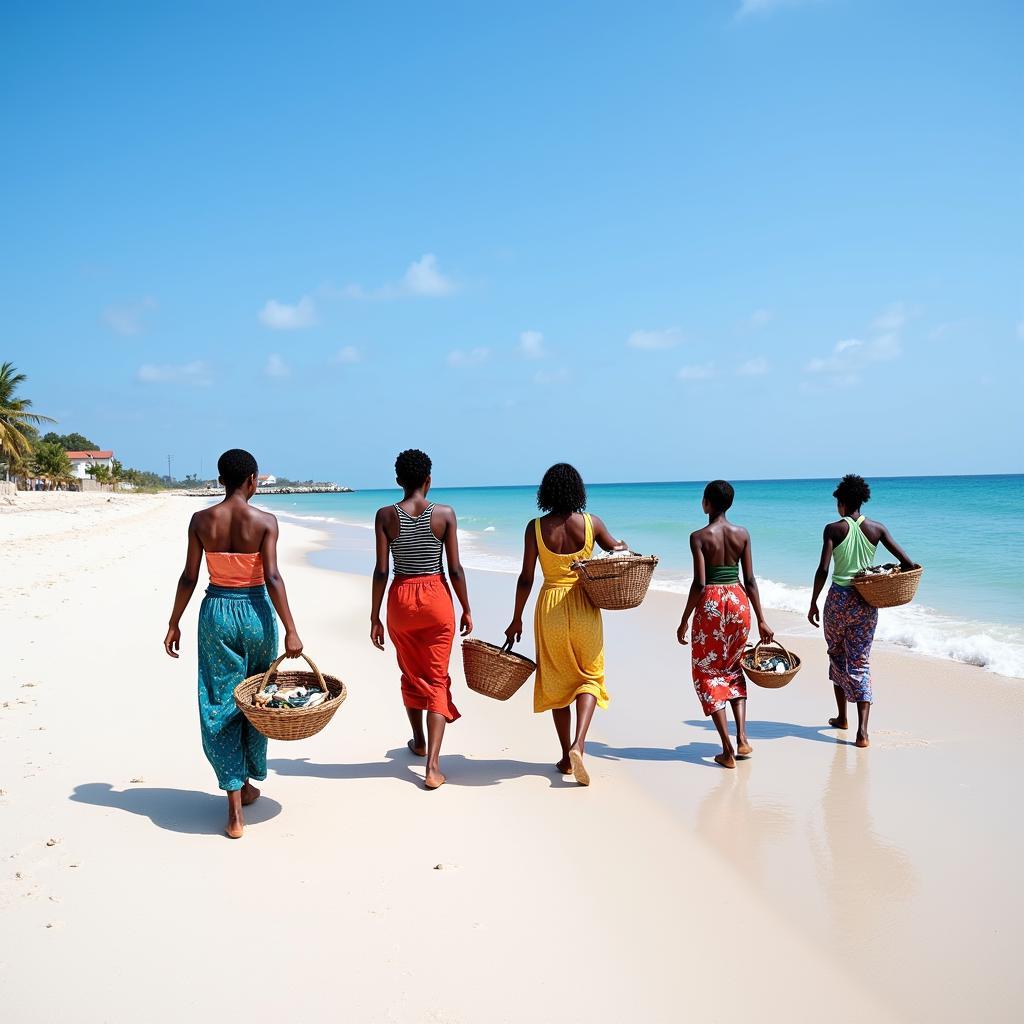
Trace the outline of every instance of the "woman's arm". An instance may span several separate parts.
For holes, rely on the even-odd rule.
[[[164,641],[164,647],[167,654],[173,658],[179,658],[180,634],[179,622],[193,594],[198,581],[198,575],[202,559],[203,550],[196,526],[196,516],[193,516],[188,529],[186,563],[178,582],[172,611]]]
[[[389,574],[390,547],[385,528],[386,518],[386,508],[380,508],[375,516],[375,543],[376,555],[375,566],[372,578],[371,608],[370,621],[371,625],[370,638],[374,646],[383,651],[385,631],[379,615]]]
[[[264,578],[269,595],[285,629],[285,655],[290,658],[296,658],[302,653],[303,644],[297,633],[290,608],[283,579],[280,574],[277,563],[277,543],[279,532],[278,522],[273,515],[267,514],[269,519],[261,544],[260,553],[264,571]]]
[[[833,542],[830,523],[823,532],[823,542],[819,565],[814,577],[813,588],[810,606],[807,618],[810,623],[817,628],[820,624],[820,619],[818,607],[818,600],[821,592],[828,578],[828,570],[833,550]]]
[[[756,616],[760,640],[767,643],[773,640],[774,633],[765,621],[761,606],[758,586],[752,565],[752,554],[750,538],[748,533],[742,557],[742,564],[744,583],[744,587]]]
[[[522,569],[517,581],[513,618],[505,632],[506,642],[502,649],[508,650],[522,638],[522,616],[534,582],[536,565],[538,554],[534,521],[532,519],[527,525],[524,537],[524,552]]]
[[[889,552],[900,561],[901,569],[905,571],[919,567],[909,557],[905,552],[894,540],[888,530],[884,525],[880,524],[881,528],[881,532],[880,541]]]
[[[688,598],[677,632],[677,639],[680,644],[687,644],[686,634],[689,627],[689,620],[698,605],[705,584],[706,576],[705,564],[702,550],[696,532],[690,535],[690,547],[693,560],[693,577],[689,591]]]
[[[444,543],[448,577],[462,607],[462,613],[460,621],[460,636],[467,636],[472,633],[473,625],[465,575],[460,560],[457,533],[457,518],[453,508],[445,507],[443,516],[445,524]]]
[[[613,538],[600,518],[595,515],[591,516],[593,526],[595,542],[605,551],[610,551],[614,550],[619,551],[627,549],[627,545],[624,541]]]

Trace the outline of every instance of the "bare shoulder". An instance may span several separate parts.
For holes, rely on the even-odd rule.
[[[260,524],[266,529],[276,529],[278,526],[278,520],[273,514],[267,511],[250,507],[255,522]]]
[[[436,503],[432,505],[433,514],[437,514],[449,520],[455,518],[455,512],[453,507],[445,504]]]

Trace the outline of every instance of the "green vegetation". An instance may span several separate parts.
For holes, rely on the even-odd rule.
[[[45,422],[55,422],[51,417],[31,412],[32,403],[30,399],[18,396],[18,391],[27,379],[26,375],[18,372],[13,363],[6,361],[0,365],[0,459],[3,463],[5,474],[17,473],[33,456],[34,443],[39,436],[33,425]]]
[[[43,442],[57,443],[66,451],[96,451],[101,450],[100,446],[78,432],[62,435],[51,431],[42,437]]]

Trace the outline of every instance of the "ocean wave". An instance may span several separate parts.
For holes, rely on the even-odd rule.
[[[1011,627],[957,619],[921,605],[910,605],[881,610],[875,639],[924,655],[971,665],[1011,678],[1024,678],[1024,631]],[[811,589],[784,584],[760,577],[758,582],[764,608],[806,615],[810,603]],[[684,594],[689,589],[690,579],[669,579],[652,581],[652,589]],[[819,608],[823,607],[824,593]]]

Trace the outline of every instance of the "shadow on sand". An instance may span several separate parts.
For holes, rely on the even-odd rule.
[[[423,759],[415,757],[406,747],[387,750],[384,761],[360,763],[341,763],[327,764],[310,762],[308,758],[284,759],[280,758],[268,760],[268,767],[277,774],[285,776],[303,776],[333,780],[396,779],[418,786],[422,786],[422,775],[411,770],[414,765],[423,765]],[[525,777],[534,776],[548,780],[553,788],[574,787],[576,782],[566,780],[556,772],[553,764],[521,761],[510,759],[473,759],[460,754],[441,755],[440,762],[441,770],[447,777],[448,785],[461,786],[490,786]]]
[[[755,721],[747,720],[747,732],[750,740],[769,740],[785,738],[794,738],[826,743],[832,745],[855,745],[853,740],[843,738],[843,733],[828,726],[806,726],[790,723],[767,721]],[[717,734],[714,724],[710,719],[686,720],[685,725],[702,728]],[[855,735],[856,728],[847,730],[851,736]],[[729,731],[734,736],[734,727]]]
[[[601,742],[587,740],[586,753],[590,756],[613,761],[628,760],[659,762],[682,762],[717,769],[721,768],[713,760],[714,755],[721,753],[721,747],[716,744],[702,743],[691,743],[673,748],[645,747],[613,747]]]
[[[159,828],[186,834],[201,835],[222,835],[226,820],[226,801],[223,795],[187,790],[136,786],[123,790],[115,790],[112,785],[105,783],[90,783],[76,786],[69,799],[75,802],[117,809],[147,817]],[[276,800],[263,796],[244,810],[246,825],[256,825],[271,819],[280,814],[281,806]]]

